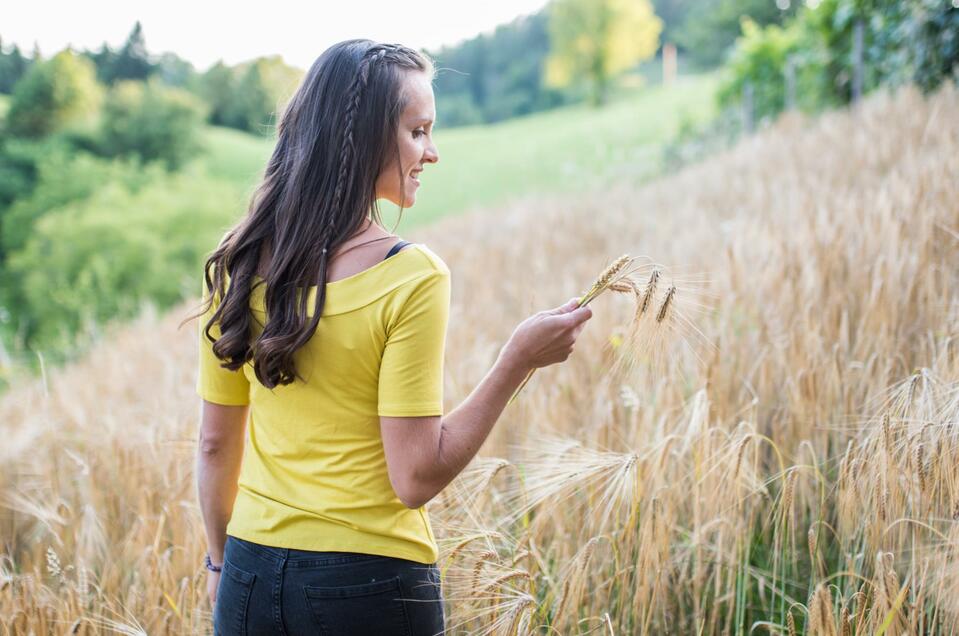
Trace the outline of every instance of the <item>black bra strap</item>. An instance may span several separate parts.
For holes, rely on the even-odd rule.
[[[411,244],[410,242],[401,240],[401,241],[392,246],[392,247],[384,259],[384,260],[394,255],[398,252],[404,247]]]

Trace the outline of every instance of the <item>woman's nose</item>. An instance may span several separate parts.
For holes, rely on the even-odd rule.
[[[435,145],[431,142],[427,147],[424,153],[423,160],[427,162],[433,163],[437,163],[439,159],[438,151]]]

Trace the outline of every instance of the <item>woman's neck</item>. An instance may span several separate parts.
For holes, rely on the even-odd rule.
[[[379,242],[395,235],[388,232],[382,226],[375,222],[368,216],[360,229],[355,232],[338,246],[330,257],[330,262],[336,257],[349,250],[367,243]],[[272,241],[268,239],[261,249],[261,257],[257,271],[257,275],[264,278],[272,258]]]

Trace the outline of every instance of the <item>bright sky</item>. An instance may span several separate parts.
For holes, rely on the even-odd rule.
[[[155,0],[149,3],[138,0],[89,0],[85,2],[38,0],[19,2],[0,0],[0,37],[5,49],[15,43],[28,54],[36,41],[45,57],[71,44],[75,49],[96,49],[105,41],[113,48],[123,43],[137,18],[141,21],[150,54],[172,51],[193,63],[202,72],[220,58],[230,65],[259,56],[279,54],[290,64],[306,69],[327,46],[345,39],[363,37],[386,42],[398,42],[414,48],[436,48],[440,45],[456,43],[545,6],[547,0],[397,0],[393,1],[349,0],[302,2],[284,0],[250,3],[226,2],[222,0]]]

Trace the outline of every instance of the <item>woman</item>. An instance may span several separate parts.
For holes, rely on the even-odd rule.
[[[566,360],[591,311],[571,303],[529,317],[516,328],[487,375],[459,407],[443,415],[443,361],[450,297],[450,271],[428,247],[399,241],[382,227],[376,200],[385,199],[405,208],[415,203],[419,172],[439,158],[431,136],[435,113],[430,60],[403,46],[353,39],[330,47],[312,66],[280,119],[276,146],[246,217],[232,229],[206,263],[197,391],[203,399],[197,473],[199,498],[208,540],[208,586],[216,634],[437,634],[445,630],[436,547],[425,504],[447,485],[477,453],[512,394],[531,369]]]

